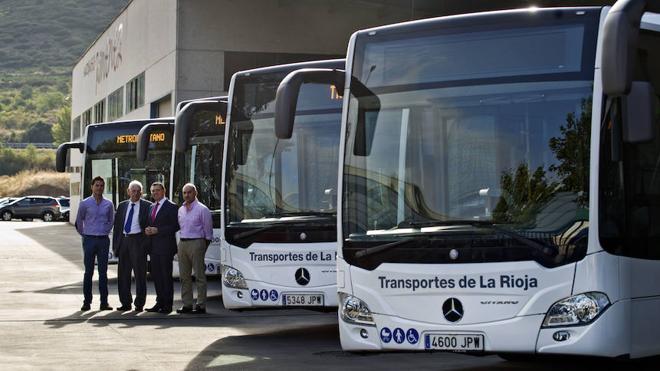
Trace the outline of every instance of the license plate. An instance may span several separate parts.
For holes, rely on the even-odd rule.
[[[324,302],[324,298],[322,294],[282,294],[282,302],[284,306],[322,306]]]
[[[455,351],[484,351],[484,335],[460,334],[427,334],[425,337],[425,349]]]

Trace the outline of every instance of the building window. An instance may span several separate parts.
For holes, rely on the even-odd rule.
[[[150,108],[150,118],[155,118],[172,116],[172,103],[171,94],[169,94],[164,97],[158,100],[151,103]]]
[[[96,104],[94,106],[94,123],[100,123],[105,121],[105,97],[104,99],[100,101]]]
[[[108,121],[112,121],[122,116],[123,116],[124,89],[125,88],[121,87],[113,92],[108,97]]]
[[[72,120],[71,135],[71,141],[81,137],[81,116],[79,116]]]
[[[92,108],[91,108],[82,113],[81,119],[81,123],[82,125],[81,130],[87,126],[92,123]]]
[[[144,73],[143,73],[133,79],[126,84],[126,113],[130,112],[144,105],[145,78]]]

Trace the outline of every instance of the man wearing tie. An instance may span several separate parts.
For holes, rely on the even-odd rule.
[[[151,266],[151,272],[156,292],[156,304],[151,308],[146,309],[147,312],[155,312],[168,314],[172,311],[173,301],[173,279],[172,275],[173,265],[173,258],[177,251],[175,232],[179,229],[177,217],[178,206],[165,198],[165,188],[162,182],[154,182],[150,188],[154,202],[151,206],[148,224],[145,231]]]
[[[135,180],[130,182],[128,189],[129,200],[122,201],[118,207],[114,222],[113,237],[113,252],[119,257],[118,270],[118,287],[121,306],[116,310],[127,311],[131,309],[131,303],[135,305],[135,312],[142,312],[146,299],[146,277],[147,257],[144,232],[147,224],[151,203],[141,199],[142,191],[142,184]],[[131,292],[131,270],[134,274],[136,285],[136,295],[134,303]]]

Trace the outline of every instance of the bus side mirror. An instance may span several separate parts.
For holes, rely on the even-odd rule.
[[[201,100],[197,101],[193,101],[185,105],[176,115],[174,129],[174,143],[175,151],[181,153],[186,151],[189,145],[189,141],[192,127],[192,119],[197,112],[204,111],[212,111],[219,112],[221,116],[226,117],[227,111],[227,102],[222,100]]]
[[[75,148],[79,149],[80,153],[83,153],[84,149],[84,142],[66,142],[59,145],[56,152],[56,168],[57,172],[65,172],[66,168],[66,161],[68,152],[70,148]]]
[[[655,103],[656,97],[652,85],[648,82],[636,81],[631,84],[630,93],[625,97],[622,107],[622,114],[625,121],[623,128],[623,140],[627,143],[641,143],[650,141],[655,138],[655,118],[656,110]]]
[[[167,132],[171,133],[173,128],[174,124],[170,123],[149,123],[141,128],[138,134],[136,152],[138,162],[145,162],[147,158],[148,151],[150,142],[150,136],[153,132],[158,131]]]
[[[241,133],[234,140],[234,158],[237,165],[245,165],[247,161],[248,151],[254,128],[252,121],[248,121],[240,128]],[[234,131],[240,130],[238,129],[234,129]]]
[[[282,80],[276,92],[275,105],[275,133],[277,138],[282,139],[290,139],[292,135],[297,102],[301,86],[305,83],[317,83],[321,84],[334,85],[338,92],[343,92],[345,80],[345,70],[314,68],[306,68],[291,72]]]
[[[356,156],[370,156],[372,146],[379,110],[370,110],[360,109],[358,112],[358,116],[355,131],[355,138],[353,150],[353,154]]]
[[[635,60],[642,14],[646,5],[646,0],[618,0],[609,11],[604,22],[603,35],[603,45],[602,64],[601,68],[603,79],[602,85],[604,94],[611,97],[626,95],[631,88],[634,64]]]
[[[351,79],[351,91],[358,101],[358,110],[357,121],[355,131],[355,138],[353,150],[353,154],[357,156],[369,156],[373,141],[376,125],[381,108],[381,103],[379,98],[368,88],[356,79]]]

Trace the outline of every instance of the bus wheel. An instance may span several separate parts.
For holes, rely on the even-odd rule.
[[[45,222],[52,222],[54,218],[54,214],[50,211],[45,211],[42,216],[42,220]]]
[[[2,213],[2,220],[6,221],[10,221],[11,220],[13,216],[11,212],[10,211],[6,211]]]

